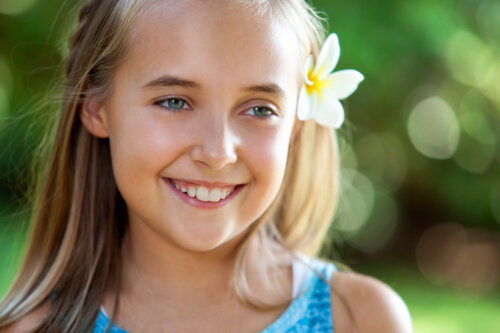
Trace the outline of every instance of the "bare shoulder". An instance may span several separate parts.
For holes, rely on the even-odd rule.
[[[361,274],[350,272],[337,272],[332,275],[331,286],[332,313],[334,322],[335,332],[340,333],[354,332],[355,327],[358,333],[375,333],[379,332],[390,333],[413,333],[410,315],[407,307],[401,298],[394,290],[384,283],[374,278]]]
[[[50,301],[47,301],[17,321],[3,329],[0,329],[0,333],[17,333],[32,332],[41,322],[47,314],[50,308]]]

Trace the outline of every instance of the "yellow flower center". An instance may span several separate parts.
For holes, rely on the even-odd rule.
[[[320,98],[322,97],[322,93],[327,89],[330,84],[330,80],[328,78],[322,79],[319,78],[319,76],[322,71],[320,70],[319,69],[318,74],[314,75],[313,70],[314,69],[312,69],[308,71],[307,77],[310,82],[312,82],[312,84],[306,84],[306,91],[310,96],[315,91],[319,99]]]

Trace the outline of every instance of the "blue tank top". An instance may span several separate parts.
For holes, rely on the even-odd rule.
[[[312,260],[308,262],[308,266],[312,268],[307,270],[304,280],[301,285],[299,294],[280,317],[260,333],[294,333],[333,332],[333,328],[330,295],[330,285],[325,281],[330,281],[332,273],[336,271],[336,267],[332,264],[317,260]],[[92,333],[104,333],[109,322],[109,318],[101,309],[98,314],[94,328]],[[128,333],[116,325],[112,324],[108,332],[113,333]]]

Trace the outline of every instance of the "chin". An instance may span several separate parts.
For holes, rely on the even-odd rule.
[[[213,232],[207,233],[202,233],[198,232],[194,233],[184,233],[180,235],[179,234],[168,237],[169,242],[176,247],[182,250],[189,252],[209,252],[214,250],[221,246],[227,242],[227,237],[222,233],[217,233]]]
[[[222,231],[210,230],[204,233],[200,233],[199,229],[196,233],[190,233],[188,237],[184,236],[174,240],[175,245],[187,251],[192,252],[205,253],[213,251],[228,249],[235,247],[241,242],[244,236],[249,229],[248,228],[237,234],[233,234]]]

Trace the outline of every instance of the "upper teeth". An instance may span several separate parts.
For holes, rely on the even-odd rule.
[[[207,187],[201,186],[195,187],[197,186],[187,186],[189,187],[180,186],[173,182],[174,186],[179,190],[187,194],[191,197],[195,197],[201,201],[206,201],[217,202],[226,198],[233,190],[225,188],[214,188],[209,190]]]

